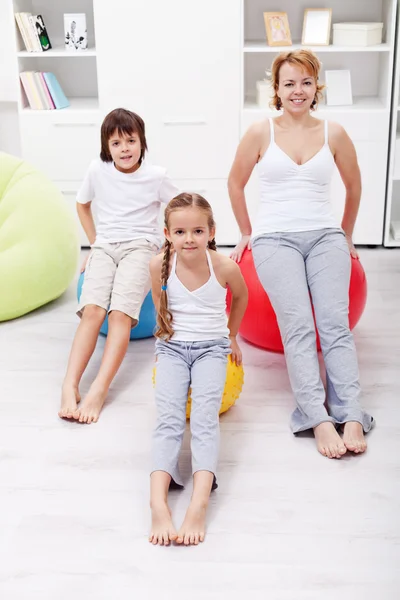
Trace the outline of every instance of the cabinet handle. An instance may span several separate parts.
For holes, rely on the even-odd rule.
[[[87,123],[71,122],[67,122],[63,123],[59,122],[56,122],[52,124],[57,127],[68,127],[73,126],[88,127],[92,127],[97,126],[97,123]]]
[[[189,119],[164,119],[163,121],[164,125],[168,126],[195,125],[205,125],[207,121],[203,118],[191,118]]]

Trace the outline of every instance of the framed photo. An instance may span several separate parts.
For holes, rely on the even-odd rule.
[[[287,14],[286,12],[264,12],[264,17],[268,46],[290,46],[292,43],[290,31]]]
[[[85,13],[65,13],[64,18],[65,50],[71,51],[86,50],[88,45],[87,38],[86,16]]]
[[[325,70],[326,94],[326,104],[332,106],[353,105],[351,78],[351,74],[349,70]]]
[[[329,45],[330,41],[332,10],[331,8],[322,8],[320,9],[305,9],[304,16],[302,38],[302,45],[312,46],[325,45]]]

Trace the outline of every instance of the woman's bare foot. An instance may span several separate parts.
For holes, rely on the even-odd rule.
[[[170,509],[166,503],[162,503],[151,507],[152,519],[151,532],[148,541],[154,545],[163,545],[168,546],[173,541],[177,540],[177,533],[173,524],[172,521]]]
[[[207,503],[199,503],[192,500],[189,506],[183,523],[178,532],[178,535],[176,541],[178,544],[191,545],[196,545],[200,542],[203,542],[205,537],[205,523],[206,519]]]
[[[329,458],[341,458],[346,452],[346,446],[342,440],[331,422],[324,422],[314,428],[314,434],[316,439],[318,451],[323,455]]]
[[[81,423],[85,423],[89,424],[93,422],[97,422],[102,408],[104,404],[107,395],[107,391],[92,384],[87,395],[86,395],[81,406],[77,408],[74,414],[74,418]]]
[[[77,406],[81,399],[78,388],[68,384],[64,383],[62,387],[62,393],[61,406],[58,415],[61,418],[65,418],[70,419],[74,418],[74,414],[77,410]]]
[[[343,430],[343,442],[348,450],[357,453],[363,453],[367,448],[367,444],[365,439],[362,425],[358,422],[350,421],[345,424]]]

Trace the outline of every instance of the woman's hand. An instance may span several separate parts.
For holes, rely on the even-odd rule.
[[[242,257],[243,252],[246,248],[250,250],[251,250],[251,236],[249,235],[242,235],[241,239],[234,249],[230,255],[230,258],[234,260],[235,262],[239,263]]]
[[[357,251],[353,243],[351,235],[345,234],[346,240],[349,248],[350,254],[352,258],[359,259],[359,256]]]
[[[231,347],[232,352],[231,353],[231,360],[239,367],[242,363],[242,354],[235,336],[229,336]]]

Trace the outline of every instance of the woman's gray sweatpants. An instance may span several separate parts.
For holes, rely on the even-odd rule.
[[[227,356],[231,353],[230,343],[227,338],[208,341],[184,342],[171,340],[167,342],[160,340],[156,340],[156,387],[155,396],[158,416],[153,438],[153,465],[152,472],[160,470],[170,474],[174,483],[183,486],[179,472],[178,462],[186,424],[186,406],[190,386],[192,399],[190,421],[191,435],[192,469],[193,473],[202,470],[209,471],[215,475],[219,450],[219,412],[226,379]]]
[[[330,421],[336,425],[355,420],[363,425],[365,433],[371,429],[373,418],[362,410],[359,403],[360,390],[356,350],[348,322],[349,288],[351,269],[351,259],[344,233],[341,229],[324,229],[322,230],[292,233],[273,233],[257,237],[252,244],[253,257],[258,276],[270,300],[276,314],[284,346],[288,372],[297,407],[291,416],[291,429],[295,433],[312,428],[325,421]],[[310,295],[311,294],[327,375],[328,412],[325,406],[325,391],[321,380],[316,345],[316,337]]]

